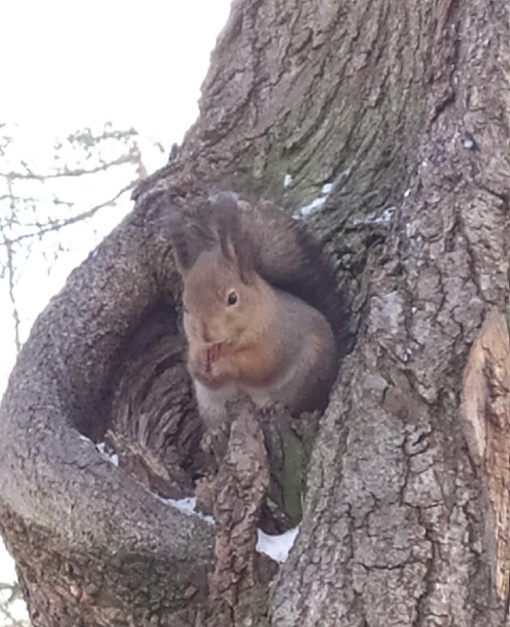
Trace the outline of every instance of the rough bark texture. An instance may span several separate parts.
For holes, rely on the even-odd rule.
[[[230,430],[230,441],[224,461],[219,470],[216,480],[216,491],[213,510],[216,527],[215,558],[215,569],[210,579],[210,592],[214,613],[214,625],[233,625],[260,618],[256,611],[266,614],[265,605],[256,597],[262,594],[257,588],[258,576],[256,547],[257,537],[254,532],[265,495],[269,485],[269,467],[262,429],[251,404],[241,404],[233,409],[236,415]],[[247,595],[247,602],[240,602],[243,595]],[[234,509],[232,503],[238,504]]]
[[[509,420],[508,322],[510,229],[508,129],[510,64],[507,4],[502,0],[355,3],[283,0],[238,0],[219,40],[203,90],[200,117],[166,167],[139,187],[135,211],[78,270],[39,318],[17,364],[2,405],[0,427],[0,494],[3,534],[15,558],[35,625],[204,625],[221,568],[232,558],[227,537],[218,532],[216,579],[208,586],[213,568],[213,529],[164,505],[132,479],[165,495],[184,494],[208,464],[196,456],[200,432],[183,369],[178,329],[179,287],[165,232],[166,208],[160,195],[185,202],[188,173],[200,180],[204,190],[232,189],[247,197],[265,197],[307,217],[322,240],[352,305],[353,351],[345,358],[314,447],[301,530],[288,561],[280,569],[266,605],[267,585],[254,577],[253,528],[266,466],[256,454],[261,471],[252,494],[235,470],[249,528],[242,528],[247,587],[259,603],[221,593],[233,625],[250,621],[282,627],[502,626],[508,623]],[[121,453],[120,470],[102,459],[87,437],[99,441],[110,427]],[[243,444],[232,434],[227,455],[228,465],[249,438]],[[258,423],[252,423],[254,451],[260,439]],[[223,532],[232,521],[227,508]]]

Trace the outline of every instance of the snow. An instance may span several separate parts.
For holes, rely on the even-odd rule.
[[[286,174],[284,178],[284,188],[288,188],[292,183],[293,179],[292,175],[288,174]]]
[[[297,536],[299,527],[296,527],[281,534],[272,536],[265,533],[261,530],[257,529],[258,540],[257,541],[256,550],[260,553],[266,554],[274,560],[280,563],[285,562]],[[181,499],[162,498],[154,494],[156,498],[165,504],[176,509],[187,516],[191,516],[196,517],[210,524],[214,524],[214,519],[211,515],[206,515],[196,509],[196,497],[188,497]],[[118,464],[118,457],[106,443],[102,442],[95,445],[103,458],[117,466]]]
[[[260,553],[266,554],[274,560],[280,563],[285,562],[297,536],[299,527],[296,527],[281,534],[272,536],[265,533],[261,530],[257,528],[258,541],[255,549]],[[210,524],[214,524],[214,520],[212,516],[206,515],[196,510],[196,498],[192,497],[176,500],[157,497],[162,502],[178,510],[188,516],[195,516],[205,521]]]
[[[389,222],[393,216],[396,210],[396,207],[392,206],[387,208],[386,208],[381,215],[378,220],[380,222]]]
[[[317,198],[309,204],[301,208],[298,213],[303,217],[309,216],[324,205],[326,198]]]
[[[352,166],[348,167],[340,173],[340,177],[344,179],[349,177],[351,174],[353,170]]]
[[[258,529],[258,540],[256,550],[260,553],[266,554],[274,560],[280,563],[285,562],[297,536],[300,527],[295,528],[287,531],[280,535],[271,536]]]
[[[463,145],[466,149],[473,150],[475,147],[475,143],[472,137],[468,135],[466,135],[463,141]]]
[[[99,452],[102,458],[116,466],[120,465],[119,464],[119,460],[118,455],[104,442],[95,444],[96,448]]]
[[[397,207],[391,206],[383,210],[383,212],[379,214],[377,213],[369,214],[366,219],[367,222],[371,222],[377,224],[383,224],[388,222],[392,219]]]
[[[294,217],[306,217],[314,213],[322,207],[326,201],[327,197],[331,192],[334,186],[334,183],[325,183],[321,188],[320,196],[307,205],[299,209],[296,213]]]
[[[182,513],[188,516],[194,516],[201,519],[210,524],[214,524],[214,520],[212,516],[206,515],[196,510],[196,497],[189,497],[182,499],[174,500],[176,499],[168,499],[157,497],[164,503],[178,510]]]
[[[369,224],[384,224],[389,222],[392,218],[396,210],[396,207],[392,206],[385,208],[382,212],[376,211],[364,216],[353,218],[354,225]]]

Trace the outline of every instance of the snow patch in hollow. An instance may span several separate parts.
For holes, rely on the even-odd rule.
[[[281,563],[285,562],[297,536],[300,527],[295,528],[287,531],[280,535],[274,536],[268,535],[258,528],[258,541],[256,546],[256,550],[267,555],[277,562]]]
[[[255,549],[260,553],[266,554],[274,560],[280,563],[285,562],[297,536],[299,528],[298,526],[279,535],[273,536],[267,534],[257,528],[258,541]],[[214,524],[214,520],[212,516],[206,515],[196,510],[196,497],[190,497],[176,500],[174,499],[167,499],[160,497],[156,497],[162,502],[177,509],[182,513],[188,516],[194,516],[199,518],[210,524]]]
[[[116,466],[120,465],[119,464],[119,458],[117,454],[104,442],[100,442],[95,445],[102,458]]]
[[[178,510],[182,513],[188,516],[194,516],[201,519],[210,524],[214,524],[214,520],[212,516],[206,515],[196,510],[196,497],[189,497],[181,499],[167,499],[160,497],[158,497],[160,501]]]

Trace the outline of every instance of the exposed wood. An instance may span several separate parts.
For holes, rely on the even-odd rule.
[[[464,375],[462,395],[462,414],[466,438],[473,461],[480,469],[487,489],[488,507],[487,544],[496,546],[492,556],[494,560],[492,576],[499,599],[507,606],[509,602],[510,566],[510,345],[507,321],[504,315],[492,309],[488,314],[472,347]]]

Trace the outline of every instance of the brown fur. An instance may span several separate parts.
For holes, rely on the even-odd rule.
[[[219,200],[210,207],[210,214],[206,214],[210,232],[202,250],[191,263],[183,238],[174,238],[178,245],[176,256],[184,284],[184,326],[189,345],[188,368],[195,383],[200,412],[208,425],[222,420],[227,402],[239,392],[247,392],[260,407],[281,401],[295,413],[325,406],[336,368],[337,356],[334,336],[326,315],[299,297],[283,290],[281,286],[306,284],[314,275],[314,286],[319,285],[321,265],[314,264],[316,252],[309,258],[290,219],[278,214],[274,207],[253,212],[251,220],[247,208],[242,208],[229,196],[224,208]],[[248,226],[251,221],[259,235],[266,220],[265,230],[271,231],[271,241],[281,241],[282,249],[265,252],[264,239],[254,241]],[[266,277],[274,278],[273,285]]]

